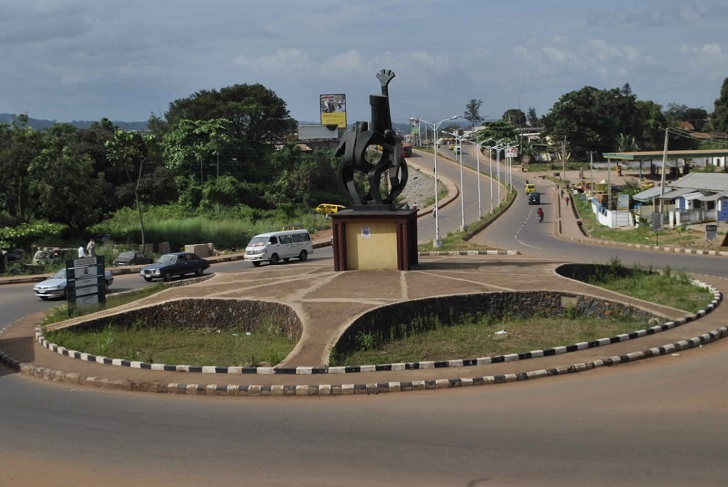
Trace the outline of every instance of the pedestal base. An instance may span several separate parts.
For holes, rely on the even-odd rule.
[[[417,242],[417,209],[387,211],[375,210],[345,210],[331,215],[333,223],[333,237],[335,271],[354,270],[380,270],[384,269],[407,270],[418,263]]]

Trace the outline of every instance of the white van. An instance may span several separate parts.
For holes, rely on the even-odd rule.
[[[310,235],[306,229],[266,233],[255,236],[246,247],[244,260],[252,262],[254,266],[258,266],[262,262],[266,261],[273,265],[277,264],[281,260],[287,262],[291,258],[297,258],[302,261],[305,261],[309,255],[313,253],[313,247]]]

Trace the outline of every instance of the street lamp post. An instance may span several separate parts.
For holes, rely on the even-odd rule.
[[[457,119],[458,115],[454,115],[436,123],[432,123],[423,119],[420,120],[429,126],[433,128],[433,141],[436,141],[433,145],[434,151],[434,166],[435,188],[435,203],[433,211],[435,218],[435,237],[433,241],[433,248],[442,248],[442,240],[440,237],[439,223],[438,182],[437,162],[438,148],[436,143],[437,139],[437,130],[441,124],[447,121]]]
[[[478,220],[482,219],[481,189],[481,183],[480,160],[480,153],[483,146],[483,143],[475,141],[476,142],[470,141],[472,143],[476,146],[476,168],[478,179],[477,178],[478,198]],[[492,201],[491,206],[492,208]],[[492,179],[491,182],[492,185]]]
[[[494,212],[493,193],[493,185],[492,162],[492,156],[491,152],[495,148],[492,146],[486,146],[487,151],[488,149],[489,167],[490,190],[490,212],[492,213]]]
[[[462,150],[462,144],[466,137],[465,135],[460,135],[452,133],[444,132],[453,137],[457,140],[459,150],[458,154],[460,169],[460,185],[459,192],[460,190],[461,212],[461,222],[460,231],[463,232],[468,228],[465,223],[464,210],[464,198],[463,175]]]

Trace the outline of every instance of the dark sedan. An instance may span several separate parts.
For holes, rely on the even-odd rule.
[[[154,260],[150,257],[147,257],[143,252],[135,251],[124,251],[119,254],[113,261],[113,266],[126,266],[139,265],[152,264]]]
[[[190,274],[201,276],[210,265],[208,261],[193,253],[185,252],[174,252],[176,253],[165,254],[159,257],[158,262],[144,267],[140,270],[140,274],[145,280],[150,281],[154,279],[162,279],[166,281],[170,280],[175,276],[184,276]]]

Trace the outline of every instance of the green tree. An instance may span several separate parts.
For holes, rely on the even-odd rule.
[[[540,121],[535,108],[530,106],[528,110],[526,124],[532,127],[538,127],[539,125],[539,121]]]
[[[503,113],[502,120],[503,120],[508,122],[516,127],[523,127],[526,123],[526,114],[522,110],[518,109],[510,109]]]
[[[463,118],[467,120],[471,123],[471,127],[473,127],[478,123],[483,120],[479,113],[480,108],[483,102],[482,99],[472,99],[466,103]]]
[[[672,126],[676,126],[683,122],[687,122],[691,124],[695,130],[699,132],[703,130],[709,118],[706,110],[702,108],[692,108],[682,105],[670,103],[664,113],[666,119]]]
[[[664,136],[667,125],[667,121],[662,111],[662,106],[651,101],[636,101],[637,114],[641,128],[641,133],[635,134],[637,145],[643,149],[648,151],[661,150],[664,145]]]
[[[476,139],[481,142],[485,142],[491,145],[501,141],[505,141],[512,142],[516,140],[517,132],[515,126],[504,120],[497,120],[499,121],[488,122],[484,124],[484,129],[481,130],[475,133]]]
[[[229,120],[223,119],[201,120],[190,120],[184,119],[177,123],[167,132],[162,142],[165,165],[177,178],[181,177],[188,178],[199,170],[199,183],[201,187],[204,183],[206,174],[211,174],[219,175],[218,164],[221,151],[225,152],[230,142],[228,131]]]
[[[714,111],[711,118],[711,124],[714,131],[728,132],[728,78],[726,78],[722,85],[719,97],[714,101]]]
[[[39,155],[44,146],[44,139],[41,133],[27,126],[28,115],[20,115],[10,124],[0,124],[0,208],[6,212],[11,217],[11,221],[28,224],[38,204],[37,196],[33,194],[30,187],[31,180],[28,169],[33,159]]]
[[[80,236],[89,227],[102,221],[107,214],[106,209],[100,202],[105,201],[105,194],[111,190],[102,173],[97,174],[94,167],[94,162],[90,155],[76,153],[72,147],[64,144],[62,138],[55,138],[31,163],[29,171],[32,180],[31,189],[37,193],[39,198],[39,211],[52,222],[65,223],[76,236]]]
[[[140,193],[144,168],[155,143],[154,135],[143,135],[137,132],[126,132],[118,129],[112,139],[105,143],[108,160],[125,174],[129,185],[133,187],[134,201],[138,212],[142,247],[145,245],[145,234],[142,204]]]
[[[637,115],[636,98],[627,83],[622,89],[600,90],[590,86],[565,94],[554,105],[548,114],[541,119],[545,134],[556,140],[567,140],[573,152],[577,157],[584,157],[588,151],[607,152],[613,150],[615,141],[619,133],[634,135],[639,129],[639,120]]]

